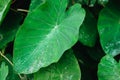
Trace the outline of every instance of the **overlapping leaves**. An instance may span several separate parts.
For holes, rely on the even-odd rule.
[[[98,66],[98,76],[99,80],[120,80],[120,63],[116,63],[118,62],[110,55],[108,55],[104,56],[101,60],[101,61]]]
[[[66,51],[65,53],[58,62],[51,65],[45,68],[42,68],[41,70],[34,74],[34,80],[50,80],[48,79],[55,80],[80,80],[81,75],[78,63],[76,59],[72,50],[68,50],[70,51]]]
[[[37,6],[37,8],[29,13],[20,29],[19,30],[16,36],[16,37],[14,45],[14,55],[13,59],[14,65],[15,70],[19,73],[26,73],[26,74],[35,72],[39,70],[40,68],[45,67],[49,65],[54,62],[57,62],[62,55],[66,50],[70,48],[77,42],[79,34],[79,28],[83,21],[85,16],[85,11],[82,9],[80,4],[76,4],[66,10],[68,2],[68,0],[54,0],[56,1],[50,0],[46,0],[41,6],[41,4]]]

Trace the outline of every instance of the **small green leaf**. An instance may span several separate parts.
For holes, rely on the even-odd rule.
[[[17,31],[20,26],[20,22],[22,21],[23,17],[21,14],[11,11],[9,11],[1,26],[0,27],[0,49],[1,49],[7,45],[8,42],[9,44],[9,42],[14,40],[15,36]]]
[[[107,55],[103,57],[100,62],[98,66],[98,76],[99,80],[120,80],[120,63],[117,63],[117,61],[113,59],[115,58],[111,57],[113,56]]]
[[[79,65],[76,59],[72,50],[70,50],[66,52],[65,53],[58,62],[51,65],[45,68],[40,69],[40,71],[34,74],[34,80],[80,80],[80,76],[81,76]]]
[[[113,2],[104,8],[100,13],[99,19],[98,22],[98,29],[100,37],[100,40],[102,47],[106,54],[110,54],[114,56],[119,54],[120,52],[120,11],[119,2],[113,1],[115,2]]]
[[[8,65],[7,67],[3,61],[0,68],[0,80],[6,80],[6,78],[8,74]]]
[[[9,72],[7,78],[6,76],[6,80],[20,80],[19,76],[18,75],[15,71],[14,72],[13,66],[5,59],[3,57],[1,62],[5,62],[6,64],[7,65],[8,65]],[[9,54],[4,55],[12,62],[12,56]]]
[[[0,0],[0,26],[3,20],[6,15],[6,14],[9,9],[11,2],[11,0]]]
[[[74,5],[66,11],[68,0],[45,0],[47,1],[43,4],[39,6],[34,10],[29,13],[20,29],[19,29],[17,34],[16,37],[14,45],[14,53],[13,57],[14,69],[19,73],[25,73],[25,74],[37,72],[40,68],[45,67],[51,64],[52,63],[57,62],[62,55],[66,50],[70,48],[77,42],[79,35],[79,28],[83,21],[85,16],[85,12],[83,8],[82,9],[80,4],[76,4]]]
[[[86,16],[84,21],[80,28],[79,33],[79,40],[82,44],[87,46],[92,47],[95,45],[97,37],[97,22],[93,15],[92,14],[87,8],[86,11]]]

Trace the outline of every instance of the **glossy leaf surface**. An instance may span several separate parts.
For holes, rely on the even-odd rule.
[[[54,0],[56,1],[50,0],[45,0],[47,1],[43,4],[39,6],[29,13],[20,29],[19,30],[16,36],[15,42],[14,45],[14,54],[13,61],[15,70],[19,73],[24,73],[26,74],[35,72],[39,70],[40,68],[45,67],[51,64],[52,63],[57,62],[62,55],[66,50],[70,48],[77,42],[79,34],[79,28],[83,21],[85,16],[85,12],[84,9],[82,9],[80,4],[76,4],[74,5],[66,11],[68,0]]]
[[[119,54],[120,52],[120,15],[119,17],[120,11],[119,13],[120,9],[119,5],[118,3],[120,2],[114,2],[110,4],[101,11],[98,22],[98,29],[100,37],[100,40],[102,47],[106,54],[110,54],[114,56]]]
[[[43,68],[38,72],[34,74],[34,80],[80,80],[81,73],[80,72],[79,65],[74,55],[73,51],[70,50],[66,52],[65,53],[58,62],[51,65],[45,68]]]
[[[112,57],[113,56],[107,55],[103,57],[100,62],[98,66],[98,76],[99,80],[120,80],[120,63],[116,63],[118,62]]]

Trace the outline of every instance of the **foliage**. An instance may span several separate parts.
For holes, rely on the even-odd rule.
[[[6,78],[8,74],[8,65],[7,67],[3,61],[0,68],[0,80],[6,80]]]
[[[99,62],[98,71],[99,80],[120,80],[120,75],[119,77],[120,72],[119,67],[120,69],[120,63],[117,63],[117,61],[115,61],[113,57],[111,55],[107,55],[102,58],[100,64]],[[107,74],[107,75],[106,76],[106,74]]]
[[[120,10],[119,6],[120,0],[21,0],[0,0],[0,58],[0,80],[120,80],[120,67],[119,63],[120,57],[120,18],[119,13],[120,15]]]

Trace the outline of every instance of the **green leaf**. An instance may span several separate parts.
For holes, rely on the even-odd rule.
[[[110,54],[114,56],[119,54],[120,52],[120,34],[119,36],[120,32],[120,17],[119,13],[120,14],[119,10],[120,10],[119,4],[117,3],[120,3],[115,1],[113,2],[107,6],[101,11],[98,22],[98,29],[100,37],[100,40],[102,47],[106,54]]]
[[[34,10],[29,13],[24,22],[24,23],[19,30],[16,36],[15,42],[14,45],[14,54],[13,58],[14,68],[18,73],[23,73],[27,74],[30,73],[37,72],[40,68],[45,67],[51,64],[52,63],[57,62],[61,56],[66,50],[70,48],[77,42],[79,34],[79,28],[83,21],[85,16],[85,12],[83,8],[82,9],[80,4],[76,4],[66,11],[67,3],[68,5],[68,0],[54,0],[56,1],[50,0],[46,0],[46,2]]]
[[[58,62],[51,65],[45,68],[41,68],[40,71],[34,74],[34,80],[80,80],[81,73],[80,72],[79,65],[76,59],[72,50],[70,50],[66,52],[65,53]]]
[[[99,80],[120,80],[120,63],[117,63],[116,59],[115,61],[114,59],[111,55],[107,55],[103,57],[100,62],[98,66],[98,76]]]
[[[11,11],[9,11],[5,19],[0,27],[0,49],[6,46],[7,44],[8,43],[14,40],[14,38],[18,29],[20,25],[21,20],[22,22],[23,16],[21,14]]]
[[[92,13],[87,9],[86,10],[86,16],[84,21],[80,28],[79,33],[79,40],[82,44],[87,46],[92,47],[95,45],[97,37],[97,22]]]
[[[9,72],[7,78],[6,76],[6,80],[20,80],[20,79],[17,73],[15,73],[15,70],[14,72],[13,67],[7,60],[3,58],[1,62],[5,62],[6,64],[7,65],[8,65]],[[4,55],[12,62],[12,56],[9,54]]]
[[[3,20],[6,15],[6,14],[9,9],[11,2],[11,0],[0,0],[0,26]]]
[[[31,0],[30,8],[29,11],[33,11],[34,10],[38,7],[43,4],[45,4],[46,0]]]
[[[0,68],[0,80],[6,80],[6,78],[8,74],[8,65],[7,67],[3,61]]]

